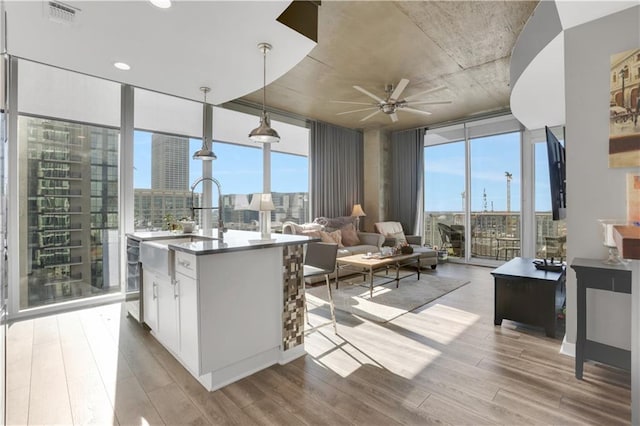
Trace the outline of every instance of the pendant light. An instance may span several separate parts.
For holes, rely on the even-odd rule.
[[[277,132],[277,131],[271,128],[269,116],[266,110],[266,53],[273,47],[267,43],[259,43],[258,47],[263,54],[263,108],[260,120],[260,125],[249,133],[249,137],[252,141],[260,143],[276,143],[280,141],[280,137]]]
[[[204,93],[203,114],[203,130],[202,145],[201,149],[194,153],[192,158],[207,161],[215,160],[217,157],[209,147],[211,141],[208,138],[207,125],[206,127],[207,119],[207,109],[206,97],[207,93],[211,90],[209,87],[200,87],[200,90]]]

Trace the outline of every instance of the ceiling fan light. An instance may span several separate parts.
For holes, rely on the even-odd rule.
[[[267,113],[263,111],[260,121],[260,125],[254,129],[250,132],[249,137],[252,141],[260,143],[276,143],[280,141],[280,137],[276,130],[272,128],[271,129],[269,117]]]

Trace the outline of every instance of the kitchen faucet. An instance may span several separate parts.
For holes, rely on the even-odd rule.
[[[190,186],[191,192],[191,214],[192,220],[195,220],[195,210],[210,209],[207,207],[194,207],[194,190],[197,185],[201,182],[207,180],[211,181],[217,186],[219,198],[218,199],[218,238],[221,242],[223,239],[223,233],[227,230],[224,228],[223,217],[223,198],[220,184],[218,180],[214,178],[208,177],[200,177]]]

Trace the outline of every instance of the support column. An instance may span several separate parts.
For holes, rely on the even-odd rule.
[[[390,185],[390,137],[389,133],[379,130],[365,130],[363,134],[364,144],[364,168],[366,178],[364,184],[364,200],[363,209],[368,216],[361,218],[362,222],[361,229],[367,232],[374,232],[374,223],[386,220],[386,210],[389,203]]]

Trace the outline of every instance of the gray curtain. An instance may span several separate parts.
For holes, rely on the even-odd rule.
[[[390,220],[401,222],[405,233],[415,235],[422,235],[424,226],[423,222],[424,210],[423,193],[424,171],[424,128],[405,131],[391,133],[391,186],[388,216]]]
[[[350,215],[354,204],[362,204],[364,191],[363,168],[363,136],[361,132],[318,122],[311,122],[309,155],[311,206],[312,217],[334,217]]]

